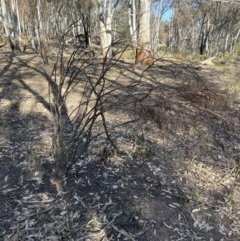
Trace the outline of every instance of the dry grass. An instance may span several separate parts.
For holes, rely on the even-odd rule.
[[[133,50],[129,48],[130,49],[128,49],[122,53],[117,53],[115,57],[118,58],[121,56],[121,59],[130,60],[134,60],[135,58],[135,54]]]

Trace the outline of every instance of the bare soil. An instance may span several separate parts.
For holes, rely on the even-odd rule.
[[[0,61],[0,182],[0,240],[82,240],[87,241],[128,240],[149,241],[188,240],[240,240],[240,103],[239,98],[229,104],[224,87],[228,77],[220,75],[217,69],[205,67],[198,71],[190,64],[174,60],[161,59],[150,68],[123,61],[117,62],[109,71],[106,77],[115,84],[111,86],[126,86],[137,81],[139,85],[134,85],[112,94],[107,100],[110,107],[106,117],[112,139],[120,151],[115,153],[106,137],[100,136],[91,144],[88,152],[78,158],[77,162],[64,177],[63,191],[58,191],[58,186],[51,178],[53,167],[53,159],[51,150],[53,129],[53,122],[50,108],[47,77],[51,74],[57,50],[51,52],[48,65],[44,65],[40,57],[29,52],[12,54],[7,49],[1,50]],[[74,108],[81,89],[76,89],[68,99],[67,106],[69,111]],[[101,70],[101,60],[97,59],[92,64],[90,75],[98,75]]]

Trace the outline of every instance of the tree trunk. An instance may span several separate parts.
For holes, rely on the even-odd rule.
[[[131,40],[135,54],[136,56],[137,42],[137,35],[136,18],[136,5],[135,0],[130,0],[128,6],[128,17],[129,29],[131,37]]]
[[[228,46],[229,34],[227,34],[226,37],[224,50],[226,53]]]
[[[153,4],[151,8],[151,10],[153,13],[154,18],[152,19],[151,26],[151,39],[152,37],[151,47],[153,51],[153,55],[154,57],[158,57],[158,46],[160,42],[159,34],[160,26],[163,10],[163,0],[159,0],[158,3]]]
[[[90,35],[89,32],[90,28],[89,24],[91,23],[87,20],[89,20],[89,16],[88,14],[84,14],[83,12],[82,17],[82,23],[84,31],[84,35],[85,39],[84,39],[86,46],[87,49],[90,43],[89,39]]]
[[[36,7],[37,11],[37,20],[35,20],[34,33],[33,32],[35,45],[36,50],[39,50],[40,46],[40,35],[42,27],[41,22],[40,6],[40,0],[38,0],[37,3]]]
[[[111,48],[112,40],[112,17],[117,3],[113,6],[112,7],[112,2],[109,0],[98,0],[98,11],[100,23],[100,33],[101,43],[103,54],[103,58],[105,58],[109,60],[111,60],[113,56],[112,55],[112,46]]]
[[[13,23],[14,35],[14,41],[15,49],[19,50],[20,51],[21,51],[20,46],[21,39],[20,36],[20,26],[19,22],[18,5],[18,0],[11,0],[12,14]],[[10,44],[11,46],[11,43]]]
[[[203,55],[205,50],[206,44],[205,46],[204,39],[204,32],[202,32],[201,40],[200,47],[200,55]]]
[[[6,9],[5,0],[1,0],[2,16],[3,23],[6,35],[7,35],[9,39],[10,35],[10,34],[8,26],[8,20],[7,13]]]
[[[153,64],[153,60],[150,53],[150,0],[139,0],[139,17],[138,22],[139,26],[138,35],[138,41],[136,59],[136,63],[141,62],[142,64],[149,65]]]

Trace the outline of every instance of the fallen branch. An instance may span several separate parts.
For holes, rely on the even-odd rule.
[[[211,61],[217,57],[215,56],[213,57],[212,57],[203,61],[200,62],[201,65],[212,65],[212,66],[215,64]]]

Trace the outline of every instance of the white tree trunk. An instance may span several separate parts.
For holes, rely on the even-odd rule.
[[[109,46],[111,45],[112,41],[112,18],[114,11],[114,10],[111,5],[112,4],[111,0],[107,0],[106,3],[106,27],[107,41]]]
[[[150,52],[150,0],[139,0],[139,15],[138,22],[139,26],[138,35],[138,44],[137,49],[136,62],[140,62],[147,65],[151,65],[153,62]]]
[[[42,29],[41,21],[40,6],[40,0],[37,1],[37,7],[36,5],[37,11],[37,15],[38,25],[38,29],[40,33]]]
[[[209,50],[209,39],[210,33],[207,32],[211,30],[209,30],[210,28],[210,23],[209,18],[208,16],[207,24],[206,35],[208,35],[207,39],[206,40],[206,51],[208,54]]]
[[[139,22],[138,41],[138,46],[141,48],[149,50],[150,44],[150,0],[140,0],[139,3]]]
[[[225,44],[225,48],[224,49],[226,53],[227,50],[229,37],[229,34],[227,34],[226,37]]]
[[[128,17],[129,29],[131,37],[131,40],[133,45],[134,51],[136,51],[137,45],[137,35],[136,18],[136,5],[135,0],[130,0],[128,6]]]
[[[112,46],[111,48],[112,42],[112,17],[116,6],[118,2],[117,0],[114,6],[111,0],[97,0],[98,2],[98,10],[100,25],[100,36],[102,49],[103,53],[103,57],[109,59],[107,60],[111,60],[113,56],[112,53]]]
[[[35,25],[35,35],[37,43],[36,49],[38,50],[40,47],[40,36],[42,28],[41,21],[40,6],[40,0],[38,0],[37,3],[36,10],[37,8],[37,21]]]
[[[195,37],[196,39],[195,34],[195,26],[193,21],[192,26],[192,33],[191,37],[192,35],[191,43],[193,54],[197,53],[196,52]]]
[[[6,9],[5,0],[1,0],[2,16],[3,23],[6,35],[7,35],[9,39],[10,35],[10,34],[8,26],[8,20],[7,13]]]
[[[19,50],[20,50],[20,44],[21,40],[20,35],[20,26],[18,10],[18,0],[11,0],[12,10],[12,15],[14,31],[15,48]]]
[[[153,55],[154,57],[158,57],[158,46],[160,42],[159,32],[160,28],[160,24],[163,12],[163,0],[159,0],[158,2],[153,3],[152,7],[151,8],[151,12],[152,10],[155,17],[152,19],[151,28],[151,34],[152,38],[151,43],[151,47],[153,51]]]

